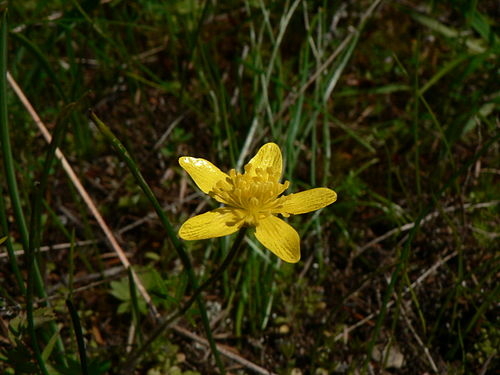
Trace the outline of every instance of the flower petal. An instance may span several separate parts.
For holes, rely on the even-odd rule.
[[[286,196],[284,200],[281,212],[288,214],[301,214],[316,210],[327,206],[336,201],[337,195],[335,191],[327,188],[315,188]]]
[[[277,182],[281,177],[283,165],[282,158],[282,154],[280,149],[278,145],[274,143],[267,143],[260,148],[257,153],[247,164],[251,164],[253,168],[248,172],[252,175],[255,175],[255,169],[259,168],[266,171],[271,168]]]
[[[192,217],[182,224],[179,230],[179,236],[185,240],[196,240],[212,238],[224,236],[234,233],[242,226],[243,222],[232,208],[222,207],[197,216]]]
[[[205,193],[209,193],[217,183],[222,180],[226,180],[229,176],[207,160],[201,158],[187,157],[179,157],[179,164],[191,177],[199,188]]]
[[[290,263],[297,263],[300,259],[300,238],[296,230],[284,221],[272,215],[271,215],[259,221],[257,225],[255,234],[257,239],[268,249],[284,261]]]

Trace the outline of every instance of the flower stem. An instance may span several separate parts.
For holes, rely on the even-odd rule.
[[[240,251],[245,236],[247,231],[247,227],[243,227],[239,232],[228,254],[221,265],[218,268],[194,293],[191,297],[185,304],[182,309],[178,311],[179,316],[183,315],[189,308],[204,289],[210,285],[219,278],[227,268],[232,261]]]
[[[119,140],[107,126],[99,119],[95,113],[91,112],[91,117],[107,140],[113,145],[118,154],[127,165],[132,174],[148,199],[155,209],[161,222],[179,257],[184,266],[186,272],[191,286],[194,290],[198,289],[198,283],[191,262],[190,258],[181,242],[177,237],[177,234],[151,189],[142,175],[137,165],[127,150]],[[200,297],[196,301],[198,305],[203,325],[213,354],[216,360],[217,365],[221,373],[225,373],[220,356],[216,348],[208,321],[206,308]],[[149,306],[154,308],[153,303]]]
[[[174,323],[178,319],[187,312],[200,295],[207,287],[220,278],[223,273],[232,261],[240,252],[243,247],[242,244],[247,231],[247,227],[243,227],[238,233],[229,252],[223,262],[209,278],[200,286],[196,290],[186,303],[178,310],[166,318],[147,339],[141,347],[136,352],[132,354],[129,360],[125,364],[123,368],[127,373],[134,367],[135,363],[150,345]]]

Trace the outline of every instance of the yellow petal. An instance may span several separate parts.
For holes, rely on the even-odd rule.
[[[293,227],[292,227],[284,221],[272,215],[258,222],[255,234],[258,240],[268,249],[280,258],[286,262],[295,263],[300,260],[300,237]]]
[[[281,151],[278,145],[274,143],[267,143],[261,147],[257,153],[248,163],[252,165],[252,167],[248,173],[251,175],[255,175],[255,169],[259,168],[266,171],[271,167],[276,180],[279,180],[281,177],[283,165],[282,160],[282,156]]]
[[[183,224],[179,230],[179,236],[185,240],[198,240],[219,237],[231,234],[237,231],[241,227],[243,223],[233,209],[222,207],[200,215],[195,216],[189,219]]]
[[[327,188],[317,188],[289,195],[284,200],[283,207],[280,212],[291,214],[301,214],[316,210],[327,206],[336,201],[337,195],[335,191]]]
[[[229,177],[229,176],[210,162],[202,158],[186,157],[179,157],[179,163],[184,170],[189,174],[196,184],[204,193],[208,193],[219,181],[224,180]]]

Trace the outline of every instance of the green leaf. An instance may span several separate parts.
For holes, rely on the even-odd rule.
[[[130,295],[128,285],[123,281],[127,279],[122,279],[118,281],[112,281],[111,284],[111,290],[110,292],[113,296],[122,301],[127,301],[130,299]]]

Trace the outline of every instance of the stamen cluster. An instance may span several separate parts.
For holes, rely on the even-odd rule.
[[[287,197],[279,197],[289,186],[289,181],[285,181],[283,184],[279,183],[279,172],[270,167],[265,169],[259,168],[254,169],[251,163],[245,165],[245,173],[241,174],[233,169],[229,171],[229,176],[224,180],[218,182],[209,194],[222,203],[238,209],[237,215],[249,225],[256,225],[258,221],[272,214],[276,214],[281,212],[283,202]]]

